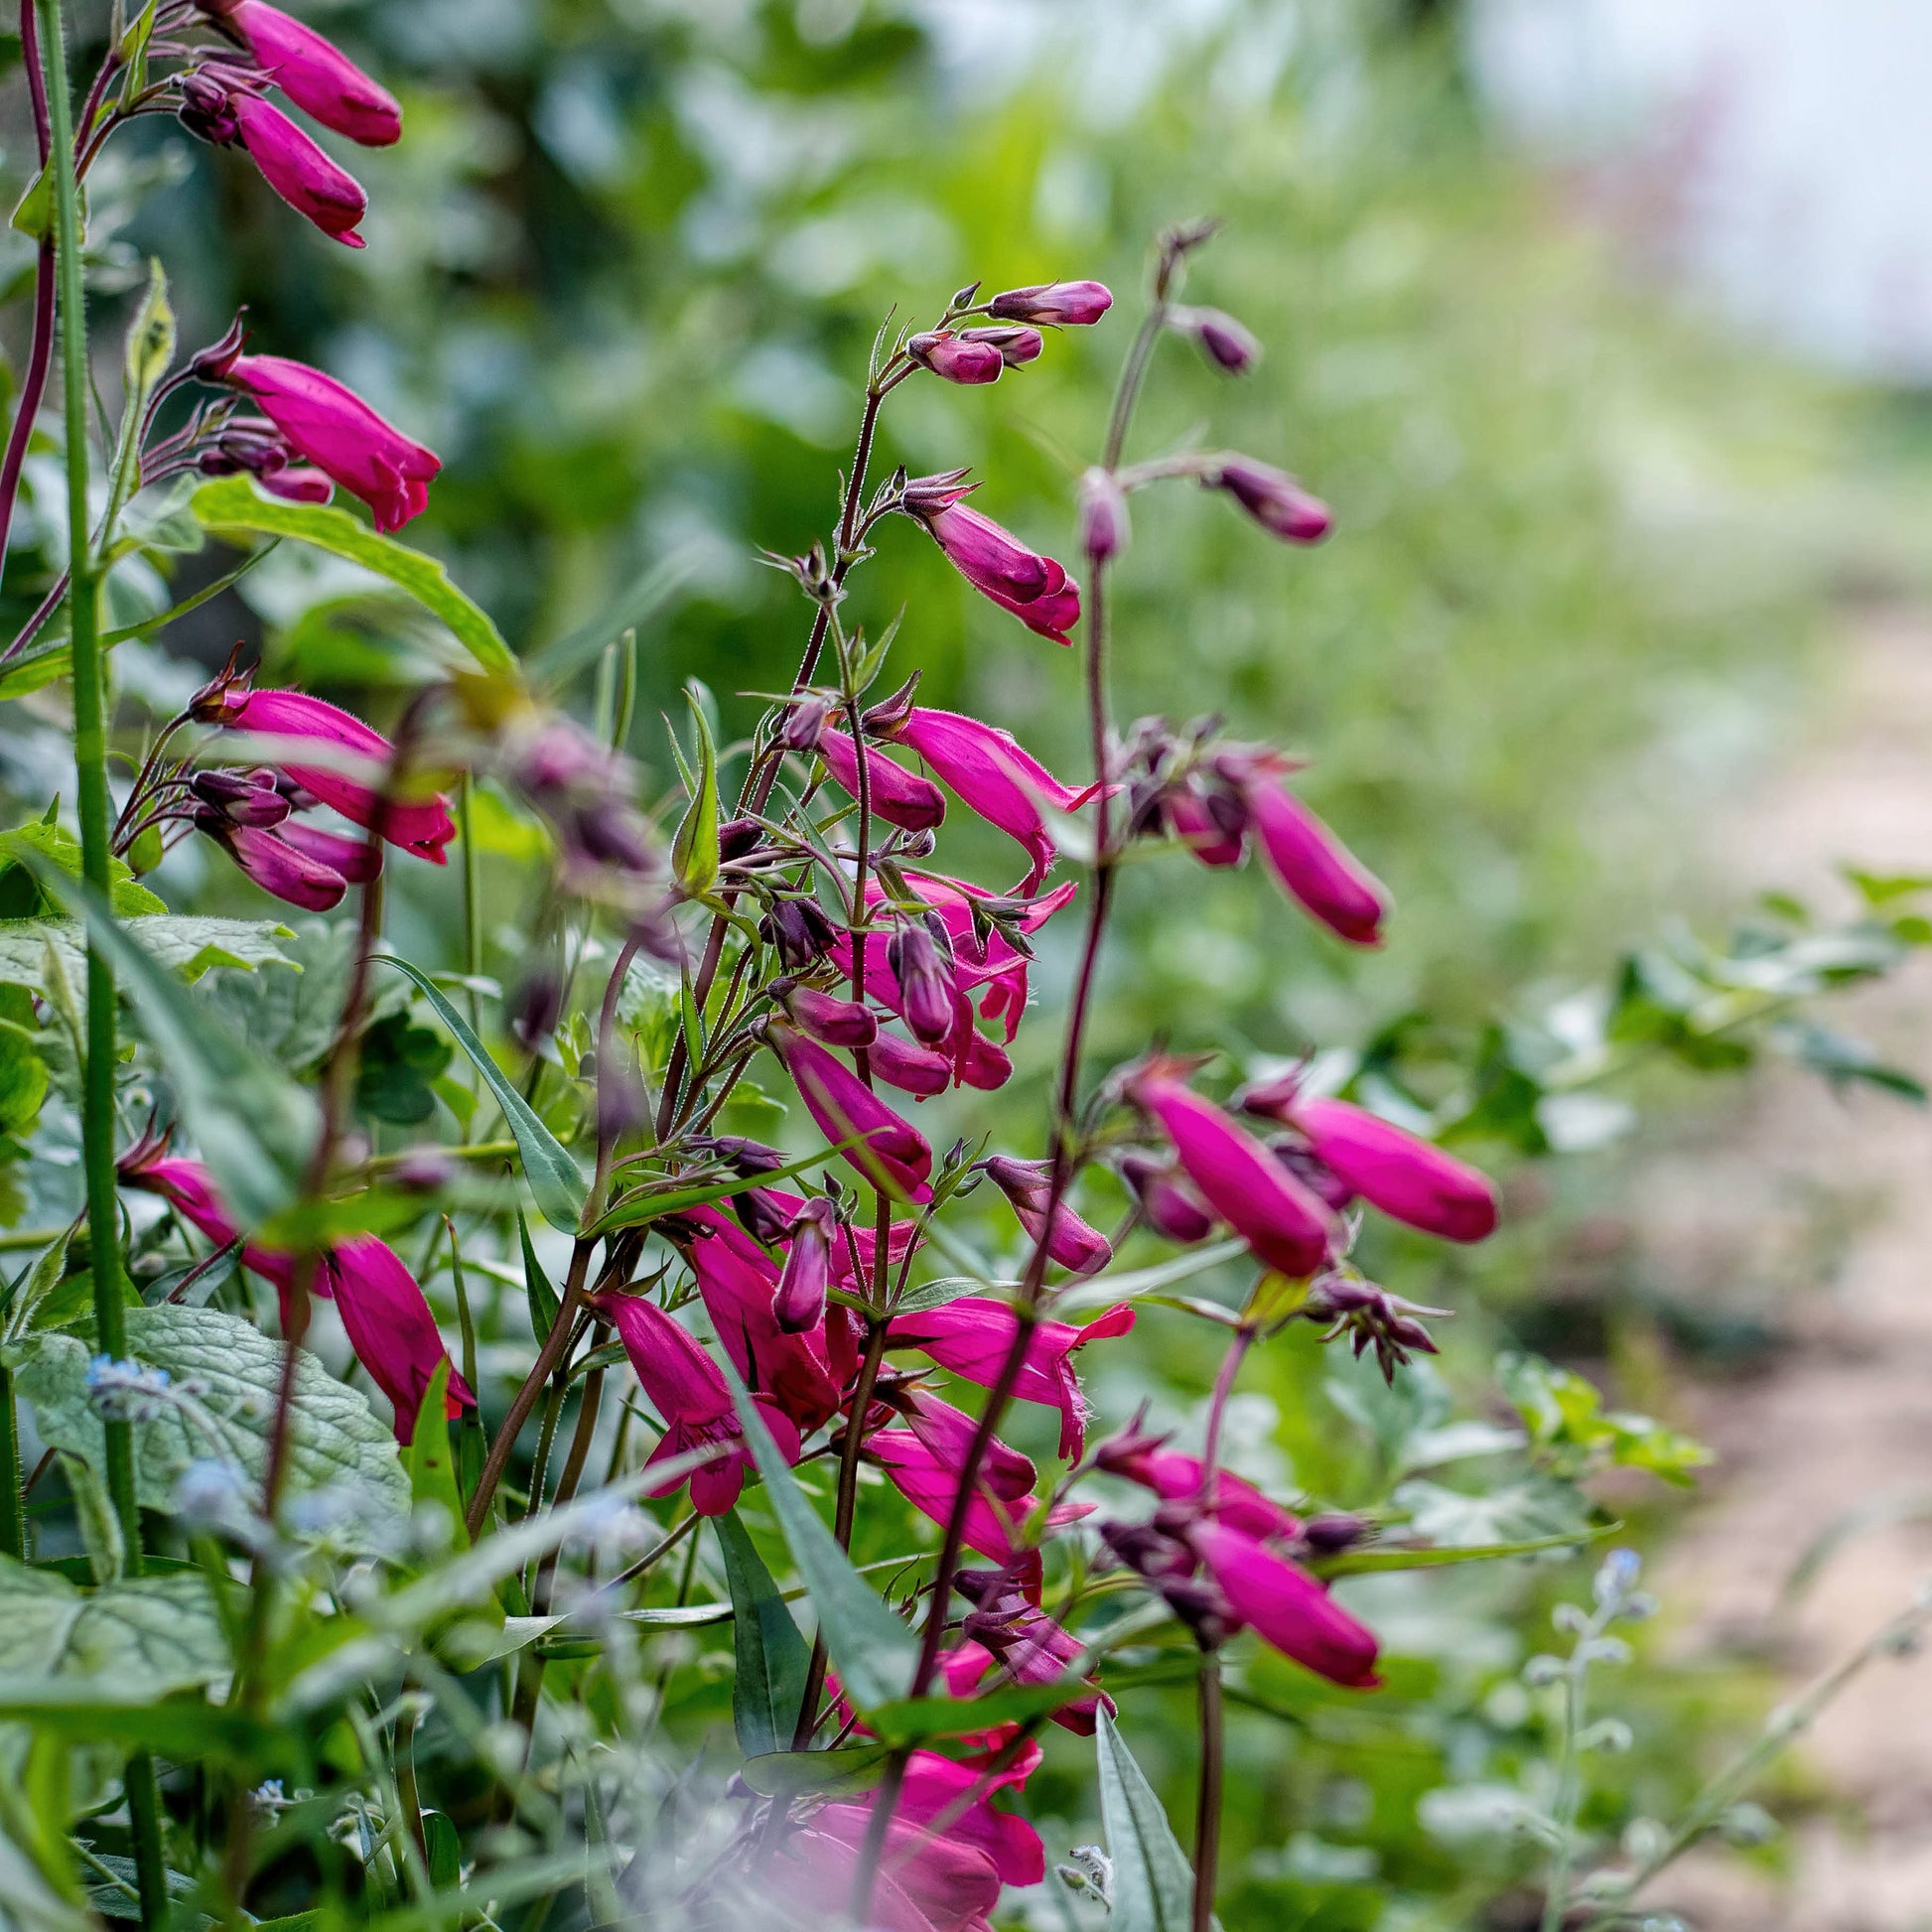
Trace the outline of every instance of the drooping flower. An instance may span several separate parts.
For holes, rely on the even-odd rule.
[[[681,1323],[644,1297],[608,1293],[595,1299],[597,1308],[613,1322],[640,1385],[668,1427],[644,1463],[646,1467],[719,1444],[729,1451],[686,1476],[675,1477],[646,1493],[656,1496],[669,1494],[689,1480],[693,1510],[704,1516],[721,1516],[737,1503],[748,1470],[756,1467],[728,1387],[715,1361]],[[759,1399],[759,1412],[787,1463],[796,1461],[799,1453],[798,1429],[781,1409]]]
[[[896,1808],[889,1821],[872,1878],[867,1916],[868,1932],[987,1932],[1003,1885],[995,1860],[977,1845],[914,1821]],[[781,1841],[769,1874],[790,1907],[809,1915],[796,1922],[835,1924],[848,1917],[858,1868],[872,1833],[872,1798],[861,1803],[826,1804]]]
[[[1312,916],[1347,941],[1362,946],[1379,946],[1390,902],[1382,887],[1339,842],[1329,828],[1281,782],[1256,782],[1245,793],[1253,828],[1269,865],[1285,890]]]
[[[304,459],[369,505],[378,531],[395,532],[426,507],[429,483],[438,475],[442,463],[432,452],[402,434],[345,385],[306,364],[273,355],[247,355],[236,353],[198,363],[198,372],[208,380],[224,380],[249,394]]]
[[[870,1045],[879,1033],[877,1017],[864,1005],[805,986],[793,985],[781,991],[775,984],[771,991],[802,1031],[825,1045],[850,1048]]]
[[[1063,645],[1071,642],[1066,633],[1080,621],[1080,594],[1060,563],[1028,549],[1007,530],[960,500],[970,486],[951,476],[920,480],[907,486],[904,505],[925,527],[957,570],[977,590],[1014,615],[1035,632]]]
[[[1306,1136],[1316,1157],[1354,1192],[1392,1217],[1430,1233],[1460,1242],[1479,1242],[1495,1231],[1498,1201],[1493,1183],[1478,1171],[1398,1126],[1340,1099],[1311,1098],[1295,1102],[1291,1122]]]
[[[907,338],[905,345],[906,354],[920,366],[946,380],[962,385],[980,385],[997,381],[1007,363],[997,345],[971,341],[958,334],[944,331],[924,331]]]
[[[1311,1275],[1321,1266],[1336,1232],[1332,1212],[1224,1112],[1190,1090],[1157,1062],[1132,1081],[1131,1096],[1160,1122],[1191,1183],[1266,1265],[1296,1278]]]
[[[1234,317],[1213,308],[1187,307],[1171,311],[1170,327],[1192,340],[1210,361],[1228,374],[1247,374],[1261,358],[1261,345],[1252,333]]]
[[[895,1007],[916,1038],[929,1047],[949,1037],[955,1024],[955,995],[950,958],[942,954],[926,922],[911,918],[898,922],[887,944],[887,964],[898,992]],[[943,939],[944,925],[933,920]]]
[[[281,689],[252,689],[245,678],[219,678],[197,697],[193,714],[202,722],[277,739],[308,742],[349,755],[378,770],[391,767],[395,751],[389,741],[347,712],[307,694]],[[445,797],[440,794],[429,800],[395,799],[384,810],[381,794],[359,774],[352,776],[327,766],[301,763],[299,749],[293,748],[282,769],[308,793],[358,825],[374,830],[379,816],[384,839],[436,864],[447,864],[445,848],[457,831]]]
[[[1223,1522],[1203,1519],[1189,1534],[1208,1572],[1232,1612],[1272,1647],[1331,1682],[1350,1688],[1375,1688],[1379,1643],[1374,1633],[1339,1605],[1317,1580],[1253,1537]]]
[[[882,1032],[868,1047],[868,1065],[875,1076],[892,1087],[923,1099],[942,1093],[952,1084],[956,1072],[953,1060],[946,1054]]]
[[[1213,1218],[1174,1166],[1142,1153],[1130,1152],[1117,1159],[1118,1171],[1137,1200],[1143,1222],[1166,1239],[1188,1246],[1206,1239],[1213,1229]]]
[[[242,872],[264,891],[285,901],[311,911],[328,911],[340,903],[348,887],[342,872],[307,854],[275,831],[230,822],[220,812],[206,808],[196,814],[196,826],[221,845]]]
[[[323,36],[262,0],[199,0],[201,6],[240,39],[265,74],[296,104],[322,124],[364,146],[389,146],[401,136],[401,114],[396,99]]]
[[[806,1201],[785,1228],[786,1253],[773,1308],[779,1328],[793,1334],[816,1327],[825,1318],[828,1289],[832,1279],[832,1250],[840,1235],[837,1207],[829,1198],[821,1197]]]
[[[997,349],[1007,367],[1022,367],[1037,359],[1043,350],[1043,340],[1038,330],[1030,327],[1004,324],[990,327],[975,327],[959,332],[959,340],[964,344],[989,345]]]
[[[914,707],[891,736],[916,753],[971,811],[1018,841],[1030,856],[1031,870],[1016,891],[1021,897],[1033,893],[1053,863],[1057,851],[1047,830],[1042,807],[1068,814],[1089,801],[1094,791],[1063,785],[1008,732],[954,712]]]
[[[1312,544],[1327,534],[1333,521],[1326,506],[1301,486],[1295,479],[1276,468],[1242,457],[1229,457],[1201,473],[1202,485],[1227,491],[1258,524],[1284,541]]]
[[[1052,1163],[1024,1161],[999,1155],[981,1162],[982,1169],[1009,1199],[1024,1230],[1036,1245],[1044,1236],[1049,1260],[1079,1275],[1097,1274],[1113,1259],[1108,1240],[1061,1200],[1054,1208],[1049,1236],[1047,1214],[1052,1192]]]
[[[356,230],[366,211],[366,197],[359,184],[279,108],[260,96],[246,79],[231,82],[214,70],[200,68],[182,75],[180,119],[191,132],[214,145],[242,145],[276,195],[325,232],[350,248],[361,249],[365,241]]]
[[[911,1203],[922,1204],[930,1199],[931,1151],[926,1141],[830,1052],[783,1022],[768,1023],[765,1037],[795,1083],[805,1107],[827,1139],[835,1144],[855,1142],[842,1148],[842,1157],[868,1179],[881,1180]]]
[[[935,785],[868,747],[867,766],[870,806],[874,815],[906,830],[921,831],[935,829],[945,817],[945,800]],[[859,795],[859,768],[855,745],[849,736],[826,726],[819,734],[817,747],[835,780],[856,799]]]
[[[999,320],[1057,326],[1084,326],[1098,322],[1112,306],[1111,291],[1097,281],[1070,281],[1029,286],[999,293],[988,305],[988,313]]]
[[[1085,1654],[1085,1646],[1053,1618],[1037,1607],[1005,1572],[995,1576],[963,1571],[955,1580],[955,1587],[978,1606],[964,1619],[964,1635],[987,1648],[1011,1681],[1028,1687],[1061,1681]],[[1113,1700],[1097,1688],[1054,1709],[1052,1721],[1077,1734],[1093,1735],[1101,1709],[1114,1713]]]
[[[1094,1459],[1100,1468],[1140,1484],[1168,1503],[1194,1504],[1220,1522],[1258,1540],[1295,1539],[1302,1532],[1301,1520],[1245,1479],[1218,1466],[1209,1485],[1205,1463],[1197,1456],[1166,1448],[1164,1439],[1145,1435],[1137,1423],[1097,1448]]]
[[[894,1316],[889,1328],[889,1346],[916,1348],[949,1372],[989,1389],[998,1383],[1022,1318],[1011,1305],[982,1298],[963,1298],[935,1309]],[[1061,1420],[1059,1455],[1071,1461],[1081,1453],[1089,1411],[1072,1367],[1071,1354],[1092,1340],[1122,1335],[1134,1326],[1135,1311],[1124,1304],[1108,1310],[1080,1328],[1049,1319],[1035,1321],[1014,1392],[1021,1399],[1059,1409]]]

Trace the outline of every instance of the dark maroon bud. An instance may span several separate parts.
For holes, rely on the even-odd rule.
[[[1020,367],[1036,360],[1043,348],[1043,339],[1037,330],[1027,326],[1008,324],[989,327],[975,327],[960,332],[961,343],[989,345],[998,350],[1006,367]]]
[[[1334,1555],[1346,1550],[1370,1535],[1372,1526],[1360,1517],[1341,1513],[1332,1513],[1315,1517],[1305,1522],[1302,1527],[1303,1539],[1311,1551],[1320,1555]]]
[[[915,670],[900,687],[884,700],[874,705],[861,715],[864,729],[868,737],[893,738],[906,724],[914,707],[916,692],[922,673]]]
[[[192,357],[188,365],[189,371],[200,381],[213,383],[223,382],[246,343],[246,333],[241,316],[239,313],[221,338]]]
[[[955,1021],[955,1002],[950,960],[943,957],[930,929],[921,921],[902,924],[887,944],[887,964],[898,986],[901,1000],[900,1011],[914,1036],[929,1045],[949,1036]]]
[[[840,1237],[837,1209],[832,1200],[820,1198],[808,1200],[785,1230],[789,1245],[776,1296],[775,1314],[779,1328],[795,1334],[814,1327],[824,1319],[832,1268],[833,1243]]]
[[[1221,311],[1208,308],[1184,308],[1172,311],[1171,326],[1193,341],[1209,360],[1227,373],[1239,375],[1248,373],[1261,358],[1261,345],[1254,336],[1234,318]]]
[[[961,500],[978,486],[965,481],[970,472],[963,468],[909,480],[902,485],[900,496],[906,510],[917,517],[930,518]]]
[[[741,1223],[755,1240],[767,1247],[775,1247],[784,1239],[791,1217],[790,1205],[768,1189],[751,1188],[730,1197]]]
[[[202,69],[193,69],[178,77],[181,100],[178,117],[182,125],[199,138],[213,145],[231,145],[240,139],[240,120],[231,99],[229,89]]]
[[[1044,1241],[1049,1259],[1077,1274],[1093,1274],[1105,1268],[1113,1256],[1107,1239],[1071,1209],[1064,1200],[1055,1205],[1049,1229],[1047,1210],[1052,1200],[1051,1164],[996,1155],[981,1164],[983,1170],[1008,1197],[1024,1230],[1036,1243]]]
[[[1121,1565],[1150,1580],[1189,1577],[1196,1567],[1195,1556],[1185,1543],[1152,1526],[1106,1519],[1095,1525],[1103,1545]]]
[[[1134,1476],[1134,1472],[1144,1464],[1146,1458],[1165,1445],[1170,1437],[1149,1432],[1146,1427],[1148,1404],[1144,1402],[1131,1420],[1117,1433],[1098,1444],[1093,1450],[1093,1459],[1097,1467],[1110,1473]]]
[[[1422,1323],[1407,1315],[1396,1313],[1390,1316],[1385,1325],[1387,1334],[1399,1346],[1433,1354],[1440,1352],[1429,1331]]]
[[[197,773],[189,782],[190,793],[202,804],[213,810],[230,824],[264,828],[281,824],[291,813],[291,805],[276,788],[272,772],[243,774],[219,770],[206,770]]]
[[[1206,1239],[1215,1225],[1210,1211],[1175,1167],[1144,1153],[1131,1152],[1119,1158],[1118,1171],[1138,1202],[1143,1222],[1166,1239],[1188,1246]]]
[[[899,856],[914,859],[929,858],[936,850],[937,841],[935,833],[928,829],[915,832],[902,833],[897,841],[896,850]]]
[[[1311,1286],[1299,1311],[1309,1319],[1319,1322],[1355,1314],[1365,1310],[1380,1311],[1386,1304],[1382,1292],[1371,1284],[1345,1276],[1331,1274],[1319,1278]]]
[[[1163,1579],[1155,1583],[1159,1593],[1178,1620],[1189,1629],[1202,1649],[1213,1650],[1224,1644],[1243,1627],[1218,1587],[1204,1580]]]
[[[719,829],[719,856],[723,863],[735,863],[743,860],[759,849],[766,836],[764,827],[754,818],[736,818],[723,823]]]
[[[828,953],[838,938],[838,930],[814,898],[775,898],[759,926],[761,937],[776,950],[785,967],[795,970],[813,966]]]
[[[697,1137],[688,1144],[694,1152],[709,1154],[745,1177],[777,1172],[786,1165],[786,1157],[778,1150],[742,1136]]]
[[[1268,1143],[1271,1154],[1308,1188],[1337,1211],[1345,1207],[1355,1198],[1353,1190],[1319,1160],[1307,1144],[1282,1137]]]
[[[562,1014],[563,988],[561,977],[553,968],[544,965],[527,974],[513,991],[506,1005],[505,1019],[510,1034],[525,1051],[535,1052],[552,1038]]]
[[[1117,557],[1126,549],[1131,531],[1126,496],[1110,471],[1097,467],[1088,469],[1081,481],[1078,501],[1080,542],[1091,561],[1101,563]]]
[[[818,695],[809,695],[796,700],[788,707],[778,730],[776,742],[787,751],[805,753],[817,751],[825,723],[835,708],[834,700]]]
[[[1302,1097],[1305,1080],[1304,1069],[1299,1066],[1289,1072],[1243,1088],[1234,1097],[1233,1105],[1239,1112],[1292,1125],[1295,1103]]]

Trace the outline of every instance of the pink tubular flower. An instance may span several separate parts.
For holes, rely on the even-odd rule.
[[[197,814],[196,825],[219,843],[243,873],[271,896],[310,911],[329,911],[343,899],[348,886],[344,874],[305,852],[276,830],[232,823],[216,812],[205,810]]]
[[[826,1315],[828,1288],[832,1277],[832,1250],[840,1235],[837,1211],[830,1199],[818,1198],[805,1202],[786,1228],[786,1256],[773,1306],[778,1327],[790,1334],[818,1327]]]
[[[1080,619],[1080,594],[1060,563],[1025,548],[1010,532],[958,499],[965,487],[945,482],[921,493],[916,484],[908,494],[908,506],[969,584],[1041,635],[1063,645],[1070,643],[1067,633]]]
[[[942,1816],[950,1820],[939,1830],[943,1837],[971,1846],[991,1860],[1003,1883],[1022,1887],[1042,1882],[1045,1870],[1044,1849],[1036,1831],[1022,1818],[992,1809],[991,1799],[1004,1788],[1021,1789],[1042,1758],[1039,1746],[1029,1742],[1004,1768],[996,1769],[989,1754],[955,1761],[932,1751],[914,1751],[909,1757],[898,1803],[898,1815],[917,1826],[933,1826]]]
[[[868,1065],[875,1076],[892,1087],[923,1099],[942,1093],[953,1083],[955,1064],[946,1054],[883,1033],[868,1047]]]
[[[1001,1873],[989,1853],[949,1831],[933,1831],[894,1808],[872,1880],[867,1932],[988,1932],[1002,1886]],[[856,1875],[871,1831],[873,1799],[858,1803],[825,1805],[784,1839],[771,1877],[789,1903],[813,1916],[797,1921],[832,1925],[848,1918]]]
[[[965,1298],[931,1310],[895,1316],[889,1327],[889,1346],[917,1348],[942,1368],[982,1387],[995,1387],[1012,1346],[1020,1318],[1011,1305],[982,1298]],[[1071,1354],[1090,1341],[1124,1334],[1134,1326],[1135,1311],[1124,1304],[1108,1310],[1081,1328],[1049,1319],[1036,1322],[1014,1392],[1019,1398],[1058,1409],[1062,1418],[1058,1452],[1063,1460],[1075,1460],[1082,1450],[1089,1412],[1072,1367]]]
[[[1000,293],[988,304],[988,313],[998,320],[1059,326],[1084,326],[1098,322],[1112,307],[1111,291],[1097,281],[1071,281],[1029,286]]]
[[[279,739],[306,740],[354,755],[371,765],[386,769],[393,761],[394,749],[387,740],[352,715],[319,699],[290,690],[246,688],[245,683],[218,684],[195,704],[199,721]],[[447,864],[445,849],[457,829],[442,794],[429,801],[394,800],[382,813],[380,793],[363,780],[324,766],[309,766],[292,760],[283,767],[296,783],[352,822],[372,830],[380,813],[385,840],[436,864]]]
[[[1210,1495],[1205,1479],[1206,1468],[1199,1457],[1164,1448],[1159,1441],[1138,1437],[1131,1431],[1123,1438],[1100,1446],[1095,1456],[1100,1468],[1143,1485],[1167,1503],[1196,1502],[1217,1521],[1259,1541],[1296,1538],[1302,1530],[1300,1519],[1242,1478],[1223,1468],[1216,1468]]]
[[[935,785],[869,747],[866,757],[871,810],[878,817],[908,831],[934,830],[945,818],[945,800]],[[817,747],[835,780],[856,799],[859,794],[859,772],[855,746],[850,736],[827,727],[821,730]]]
[[[1272,1647],[1331,1682],[1350,1688],[1376,1688],[1378,1642],[1373,1632],[1337,1604],[1319,1582],[1240,1529],[1210,1520],[1197,1525],[1190,1535],[1213,1581],[1236,1617],[1253,1628]]]
[[[830,1142],[858,1142],[842,1149],[842,1157],[869,1180],[882,1180],[912,1204],[930,1201],[931,1149],[922,1137],[861,1082],[843,1062],[784,1023],[774,1021],[767,1026],[766,1039],[794,1081],[807,1110]]]
[[[1015,891],[1022,897],[1035,890],[1057,855],[1047,831],[1041,806],[1066,813],[1077,809],[1093,796],[1093,788],[1078,789],[1062,784],[1006,731],[952,712],[914,707],[892,736],[916,753],[974,813],[1019,842],[1033,861],[1029,875]]]
[[[442,468],[439,458],[395,429],[347,387],[308,365],[275,355],[238,355],[207,372],[247,392],[303,458],[371,507],[378,530],[393,533],[425,508],[429,483]]]
[[[1187,1176],[1220,1218],[1227,1222],[1266,1265],[1297,1279],[1313,1274],[1323,1263],[1336,1230],[1332,1212],[1225,1113],[1159,1069],[1158,1064],[1134,1081],[1133,1096],[1164,1128]]]
[[[1213,869],[1239,865],[1245,855],[1248,812],[1239,800],[1226,793],[1201,793],[1188,789],[1177,789],[1163,800],[1163,813],[1168,829],[1188,848],[1195,860]]]
[[[1203,472],[1201,480],[1204,486],[1226,490],[1256,522],[1282,540],[1299,543],[1314,543],[1327,534],[1333,522],[1327,507],[1281,470],[1246,458],[1232,457]]]
[[[718,1444],[730,1446],[728,1453],[689,1474],[693,1510],[701,1516],[720,1516],[736,1504],[748,1470],[756,1467],[722,1372],[694,1336],[669,1314],[642,1297],[605,1293],[596,1304],[617,1328],[638,1382],[667,1425],[666,1433],[646,1459],[646,1467]],[[786,1414],[759,1400],[759,1411],[787,1462],[796,1462],[799,1452],[798,1432]],[[686,1480],[680,1476],[647,1492],[655,1497],[671,1493]]]
[[[823,1044],[849,1048],[870,1045],[878,1034],[878,1020],[866,1006],[800,985],[783,994],[782,1002],[787,1013],[803,1032]]]
[[[1144,1224],[1167,1239],[1187,1246],[1206,1239],[1213,1229],[1213,1218],[1173,1167],[1148,1155],[1130,1152],[1118,1159],[1119,1173],[1137,1199]]]
[[[1043,350],[1043,340],[1037,329],[1012,325],[971,328],[958,333],[963,344],[990,345],[997,349],[1007,367],[1022,367],[1037,359]]]
[[[957,1578],[956,1587],[979,1606],[966,1617],[963,1628],[968,1639],[985,1647],[1012,1682],[1027,1686],[1050,1684],[1062,1679],[1084,1656],[1085,1646],[1059,1623],[1037,1607],[1010,1578],[967,1572]],[[1093,1735],[1100,1710],[1114,1713],[1114,1702],[1096,1687],[1091,1693],[1058,1707],[1051,1715],[1055,1723],[1079,1735]]]
[[[366,147],[392,145],[401,135],[401,115],[397,101],[327,39],[262,0],[202,0],[202,4],[241,38],[258,65],[294,103],[324,125]]]
[[[1460,1242],[1479,1242],[1495,1231],[1498,1203],[1493,1185],[1481,1173],[1395,1125],[1342,1100],[1316,1098],[1295,1102],[1291,1119],[1308,1138],[1317,1158],[1355,1192],[1392,1217],[1430,1233]]]
[[[946,331],[919,332],[906,340],[905,348],[912,360],[931,372],[957,384],[980,385],[997,381],[1007,363],[999,345],[990,343],[970,341]]]
[[[270,102],[238,88],[229,98],[240,141],[275,194],[322,230],[350,248],[361,249],[366,243],[356,230],[366,211],[366,197],[359,184],[326,154],[314,140]]]
[[[1053,1212],[1050,1237],[1047,1233],[1047,1210],[1051,1195],[1051,1163],[1028,1162],[997,1155],[981,1163],[984,1172],[1009,1199],[1024,1230],[1036,1245],[1045,1236],[1047,1257],[1057,1265],[1079,1275],[1097,1274],[1113,1259],[1109,1241],[1062,1201]]]
[[[1265,781],[1254,783],[1246,792],[1252,825],[1270,867],[1285,890],[1314,918],[1351,944],[1379,946],[1390,903],[1382,887],[1344,848],[1329,829],[1282,783]]]

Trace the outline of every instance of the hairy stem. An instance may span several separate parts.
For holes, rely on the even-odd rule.
[[[1200,1769],[1194,1844],[1194,1880],[1191,1911],[1191,1932],[1211,1932],[1220,1829],[1224,1756],[1222,1687],[1218,1650],[1206,1649],[1201,1654],[1198,1687]]]

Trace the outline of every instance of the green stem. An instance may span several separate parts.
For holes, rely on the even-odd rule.
[[[63,367],[70,569],[69,591],[75,757],[83,876],[105,901],[111,897],[104,679],[99,633],[97,584],[88,513],[88,370],[78,199],[64,26],[59,0],[38,0],[49,84],[60,337]],[[115,1151],[116,995],[111,967],[96,945],[88,949],[86,1046],[83,1094],[83,1140],[96,1342],[100,1351],[121,1360],[127,1351],[121,1273]],[[153,1758],[143,1751],[129,1759],[125,1775],[143,1926],[159,1926],[169,1910]],[[129,1423],[112,1419],[103,1423],[107,1488],[122,1529],[130,1574],[142,1574],[141,1530]]]
[[[16,1559],[25,1559],[26,1547],[18,1424],[13,1378],[10,1370],[0,1367],[0,1551]]]

